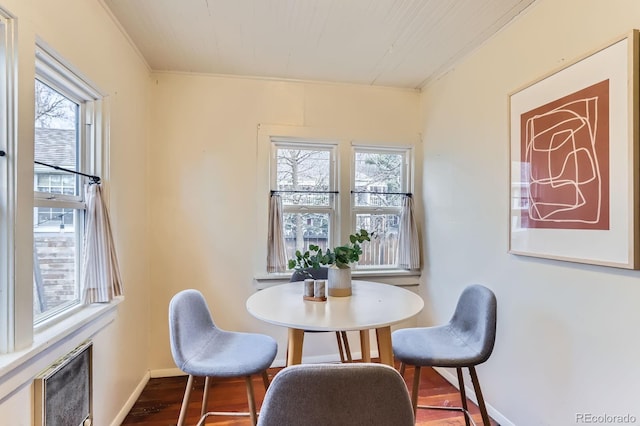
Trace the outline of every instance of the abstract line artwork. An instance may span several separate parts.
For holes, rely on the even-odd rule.
[[[640,269],[640,126],[640,31],[635,29],[600,48],[586,53],[509,94],[509,253],[526,256],[630,269]]]
[[[524,202],[521,212],[521,228],[585,229],[608,230],[610,225],[609,208],[609,80],[605,80],[521,114],[520,128],[521,181],[526,184],[522,187],[521,198]]]

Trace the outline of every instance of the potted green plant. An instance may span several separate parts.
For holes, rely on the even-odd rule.
[[[362,252],[361,244],[366,241],[370,241],[372,234],[362,228],[359,232],[349,235],[349,242],[331,249],[324,251],[317,245],[309,245],[309,249],[303,253],[297,249],[294,259],[289,259],[288,264],[289,269],[294,269],[305,273],[308,268],[317,269],[324,265],[329,267],[328,276],[328,292],[329,296],[347,296],[351,295],[351,271],[350,264],[358,261]]]

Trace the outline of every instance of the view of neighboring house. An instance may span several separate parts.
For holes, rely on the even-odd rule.
[[[34,214],[34,305],[35,316],[75,300],[78,296],[76,284],[79,272],[79,266],[74,254],[78,243],[75,230],[76,224],[73,209],[49,207],[34,207]],[[73,170],[76,166],[76,135],[74,129],[35,128],[35,161]],[[34,190],[56,194],[74,195],[79,182],[76,175],[41,165],[34,164]]]

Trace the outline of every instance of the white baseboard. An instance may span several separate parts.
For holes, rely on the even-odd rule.
[[[492,406],[485,399],[485,403],[489,416],[495,420],[500,426],[515,426],[515,424],[508,419]],[[434,367],[434,370],[438,373],[457,389],[459,389],[457,375],[454,375],[449,369],[438,367]],[[472,386],[470,387],[465,384],[465,390],[467,398],[477,404],[477,398],[474,390]]]
[[[147,372],[136,387],[133,392],[124,405],[114,420],[112,421],[111,426],[118,426],[122,424],[127,415],[138,399],[143,391],[150,378],[150,374],[151,373]]]
[[[304,364],[323,363],[335,363],[340,362],[339,355],[335,354],[327,354],[323,355],[303,357],[302,361]],[[286,358],[276,358],[273,363],[271,367],[282,367],[286,366]],[[351,354],[353,360],[361,360],[362,356],[361,352],[352,352]],[[373,350],[371,353],[371,358],[376,358],[379,356],[377,350]]]

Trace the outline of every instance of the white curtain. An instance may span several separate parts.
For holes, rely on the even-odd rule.
[[[420,269],[420,254],[418,233],[413,210],[413,200],[411,196],[404,196],[403,205],[400,218],[398,241],[398,264],[400,268],[411,270]]]
[[[283,229],[282,206],[282,201],[280,196],[276,194],[272,194],[270,198],[269,214],[268,235],[267,272],[282,272],[286,270],[287,263]]]
[[[92,184],[86,186],[86,202],[87,206],[86,217],[83,266],[82,265],[83,303],[110,302],[114,297],[122,295],[122,281],[119,270],[115,247],[113,240],[108,211],[102,199],[102,187],[98,184]]]

